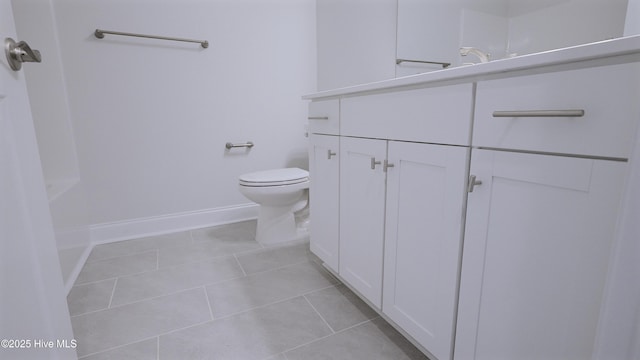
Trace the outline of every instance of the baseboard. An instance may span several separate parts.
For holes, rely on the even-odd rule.
[[[257,218],[259,207],[257,204],[245,204],[236,206],[209,209],[197,211],[172,214],[107,223],[90,225],[91,238],[94,245],[108,243],[118,241],[182,231],[248,220]]]
[[[75,263],[75,264],[69,275],[64,280],[64,285],[67,296],[69,294],[76,281],[78,276],[87,260],[91,252],[93,245],[88,245],[84,248],[82,253]]]

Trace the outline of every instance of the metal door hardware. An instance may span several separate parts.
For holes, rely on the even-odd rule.
[[[395,166],[393,163],[389,163],[385,158],[383,166],[383,171],[386,172],[387,172],[388,168],[391,168]]]
[[[379,161],[377,161],[376,162],[375,157],[371,157],[371,169],[374,170],[375,170],[376,165],[379,165],[383,162]]]
[[[40,52],[37,50],[32,50],[28,44],[24,41],[16,42],[11,38],[5,38],[5,51],[6,57],[10,66],[13,71],[18,71],[22,68],[22,63],[27,62],[36,62],[40,63],[42,58]]]
[[[332,156],[338,155],[335,153],[337,152],[333,152],[329,149],[327,152],[328,153],[327,156],[329,157],[326,157],[330,160]]]
[[[469,193],[473,192],[475,186],[478,186],[482,184],[482,181],[478,180],[476,180],[476,176],[474,175],[470,175],[469,178],[468,189],[467,189]]]

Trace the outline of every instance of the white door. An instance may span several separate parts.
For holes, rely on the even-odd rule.
[[[436,359],[446,360],[451,358],[452,351],[460,252],[462,238],[464,202],[466,198],[466,181],[468,148],[453,146],[396,142],[389,142],[388,158],[393,167],[387,170],[387,190],[384,271],[383,312],[428,350]]]
[[[481,183],[468,196],[467,219],[465,233],[455,350],[455,359],[590,359],[594,341],[626,167],[624,162],[483,150],[472,150],[471,171]]]
[[[309,160],[311,181],[310,194],[310,211],[313,218],[311,222],[310,247],[311,251],[324,261],[327,266],[338,273],[339,269],[339,148],[339,136],[311,134],[310,139],[310,149]]]
[[[0,292],[0,338],[2,342],[0,349],[0,359],[76,359],[76,354],[53,230],[26,89],[23,71],[15,72],[11,70],[3,54],[0,75]],[[10,0],[0,0],[0,41],[4,44],[5,38],[10,37],[17,40]],[[24,66],[38,66],[35,64],[28,64]]]
[[[340,137],[340,276],[371,303],[379,309],[382,302],[382,277],[383,253],[385,197],[385,187],[386,177],[382,169],[382,163],[386,157],[386,141],[380,140]]]

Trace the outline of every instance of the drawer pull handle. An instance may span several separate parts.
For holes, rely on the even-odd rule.
[[[308,120],[329,120],[329,117],[327,116],[312,116],[308,117]]]
[[[584,117],[585,111],[581,109],[575,110],[533,110],[511,111],[494,111],[492,115],[495,117]]]

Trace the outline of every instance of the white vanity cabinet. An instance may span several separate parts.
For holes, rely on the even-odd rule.
[[[339,203],[337,246],[338,265],[312,240],[312,248],[340,278],[434,360],[535,359],[589,359],[603,351],[598,340],[611,313],[622,316],[633,309],[614,310],[605,300],[611,295],[612,268],[620,267],[611,250],[621,251],[616,241],[634,241],[619,238],[620,205],[626,184],[631,156],[640,119],[640,36],[447,70],[324,92],[306,97],[316,103],[332,99],[339,103],[339,131],[321,130],[339,142],[339,172],[318,166],[321,155],[312,156],[312,192],[340,194],[329,199]],[[326,209],[312,213],[312,220],[327,230],[333,226],[316,216],[336,216],[330,205],[317,205]],[[339,179],[339,185],[320,190],[326,178]],[[326,156],[328,144],[311,152]],[[321,143],[312,135],[312,148]]]
[[[338,271],[339,267],[339,165],[340,162],[339,143],[340,117],[340,105],[339,99],[329,99],[325,100],[314,101],[309,104],[308,123],[309,141],[309,164],[310,176],[309,203],[311,220],[310,223],[310,248],[332,271]]]
[[[637,100],[640,70],[637,64],[623,64],[478,82],[470,173],[478,183],[468,197],[455,349],[455,359],[590,359],[593,351],[627,166],[627,162],[640,113]],[[603,92],[616,93],[616,97],[604,96]]]
[[[459,84],[345,98],[341,102],[340,171],[340,277],[432,355],[433,359],[450,359],[452,352],[465,199],[472,104],[472,84]]]
[[[341,137],[340,144],[340,257],[339,276],[378,309],[382,306],[382,280],[385,212],[385,188],[386,178],[382,168],[387,152],[387,142],[383,140],[345,137]]]
[[[459,268],[459,259],[461,248],[463,215],[466,192],[465,188],[469,148],[465,147],[390,141],[388,163],[394,166],[387,169],[387,188],[384,263],[383,312],[432,354],[434,359],[450,359],[453,344]]]
[[[315,254],[332,270],[338,272],[339,268],[339,165],[339,137],[330,135],[309,134],[309,166],[311,182],[310,191],[310,213],[313,219],[310,223],[310,249]]]
[[[465,147],[347,137],[341,137],[340,215],[340,276],[353,288],[392,320],[438,359],[449,359],[451,355],[457,297],[457,284],[461,243],[466,177],[469,149]]]
[[[625,162],[560,156],[473,149],[470,173],[481,182],[468,197],[455,355],[455,359],[590,359],[594,340],[626,166]]]

